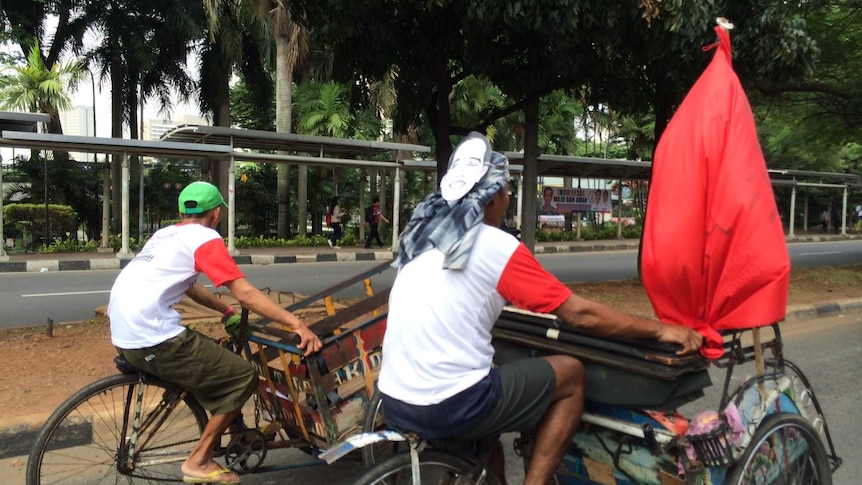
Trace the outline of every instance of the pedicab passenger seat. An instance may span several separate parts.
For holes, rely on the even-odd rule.
[[[499,364],[526,357],[557,354],[569,355],[585,363],[587,377],[586,400],[614,405],[675,411],[679,406],[704,396],[703,389],[712,384],[708,373],[709,361],[699,354],[676,356],[677,346],[652,340],[600,338],[588,336],[566,327],[557,328],[558,320],[552,315],[545,315],[528,312],[512,307],[505,307],[492,332],[496,352],[495,361]]]

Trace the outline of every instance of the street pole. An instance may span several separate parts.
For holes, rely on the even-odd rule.
[[[50,239],[49,228],[49,213],[48,190],[48,183],[47,160],[47,152],[43,158],[43,163],[44,179],[43,183],[44,187],[45,220],[44,244],[47,246]]]
[[[8,261],[9,258],[5,251],[5,240],[3,230],[3,226],[4,222],[3,217],[3,197],[5,194],[2,183],[2,174],[3,170],[2,163],[2,157],[0,157],[0,261]]]

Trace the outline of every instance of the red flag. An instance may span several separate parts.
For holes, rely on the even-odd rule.
[[[719,330],[757,327],[783,320],[786,312],[790,265],[782,226],[748,100],[732,67],[730,39],[726,29],[715,27],[719,40],[713,60],[689,92],[659,141],[654,160],[642,249],[642,280],[657,315],[662,321],[687,325],[702,333],[707,339],[701,354],[716,359],[724,353]]]

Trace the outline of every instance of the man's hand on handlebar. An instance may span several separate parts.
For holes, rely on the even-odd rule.
[[[297,345],[298,349],[303,350],[306,356],[318,351],[322,348],[322,343],[318,337],[304,324],[299,328],[292,331],[299,337],[300,341]]]
[[[674,324],[663,324],[661,334],[657,340],[667,343],[674,343],[682,345],[682,349],[676,352],[677,356],[697,351],[701,348],[704,340],[703,336],[690,328]]]

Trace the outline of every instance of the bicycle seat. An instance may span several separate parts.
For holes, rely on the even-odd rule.
[[[140,370],[126,360],[124,356],[119,355],[114,358],[114,363],[116,368],[123,374],[134,374],[140,372]]]

